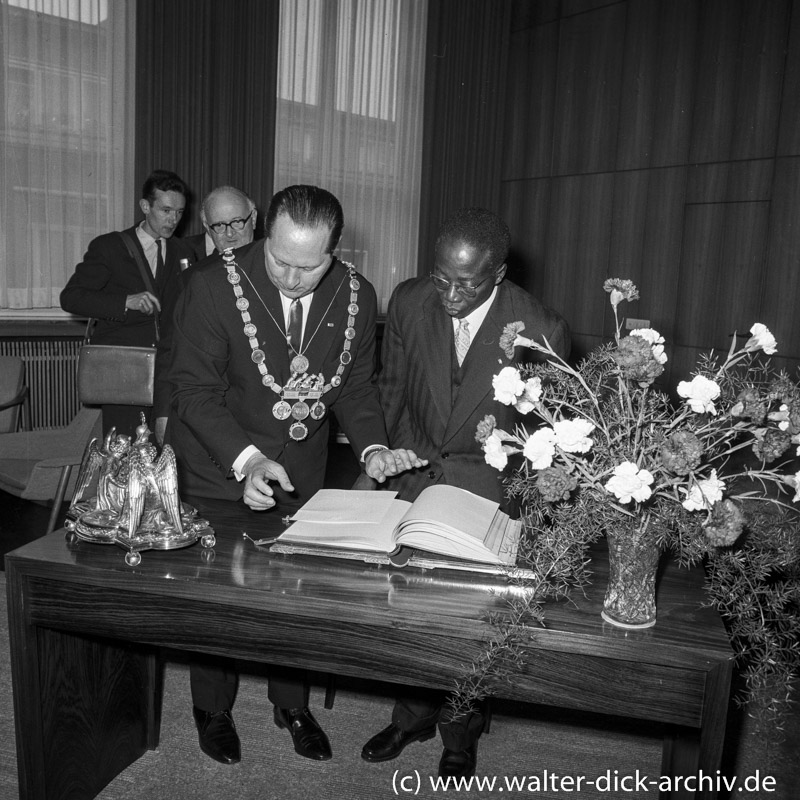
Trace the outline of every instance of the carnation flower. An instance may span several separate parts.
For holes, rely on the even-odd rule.
[[[584,453],[590,450],[593,442],[589,436],[595,428],[595,424],[583,419],[575,419],[573,420],[564,420],[556,422],[553,427],[556,438],[556,443],[561,450],[572,453]]]
[[[653,329],[649,328],[640,328],[631,331],[630,336],[637,336],[642,338],[650,344],[653,356],[657,363],[663,365],[668,359],[664,349],[664,339],[662,335]]]
[[[483,446],[485,462],[498,470],[502,470],[506,467],[508,459],[508,454],[499,435],[498,429],[495,429],[488,437]]]
[[[533,469],[542,469],[551,466],[553,458],[555,454],[555,446],[556,436],[553,429],[545,427],[537,430],[527,439],[523,447],[523,454],[530,462]]]
[[[710,545],[720,547],[732,545],[742,532],[744,524],[744,516],[736,503],[729,499],[716,503],[703,527],[705,535]]]
[[[795,489],[795,494],[791,502],[796,502],[800,501],[800,471],[797,471],[794,476],[787,476],[785,480],[788,485]]]
[[[691,382],[683,381],[679,382],[677,389],[678,394],[686,399],[693,412],[698,413],[709,413],[713,415],[717,413],[713,401],[720,396],[720,388],[717,383],[703,376],[699,375],[693,378]]]
[[[486,415],[478,424],[475,436],[475,440],[480,444],[484,444],[496,427],[496,418],[492,415]]]
[[[620,369],[622,376],[628,380],[635,381],[645,385],[649,384],[664,371],[663,365],[655,357],[652,346],[646,339],[640,336],[628,336],[620,341],[618,347],[613,353],[613,357]]]
[[[603,285],[604,290],[611,294],[610,301],[613,307],[616,308],[622,300],[633,301],[639,299],[639,294],[637,288],[631,280],[612,278],[605,281]]]
[[[499,340],[499,345],[508,359],[512,359],[514,355],[514,350],[516,346],[531,347],[531,340],[525,337],[520,336],[519,333],[524,330],[525,326],[522,321],[516,321],[510,323],[505,326]]]
[[[525,389],[525,384],[521,378],[519,370],[510,366],[501,369],[499,373],[493,377],[492,384],[495,391],[494,399],[506,405],[511,405],[516,402],[517,398]]]
[[[515,409],[522,414],[527,414],[535,408],[535,406],[540,400],[542,393],[542,383],[540,377],[534,377],[529,379],[525,383],[523,392],[514,405]]]
[[[651,496],[650,486],[654,480],[653,475],[645,469],[639,469],[635,463],[625,461],[615,467],[613,477],[605,484],[605,488],[616,496],[624,505],[632,500],[643,502]]]
[[[678,475],[686,475],[700,465],[702,454],[702,444],[696,435],[690,431],[678,431],[670,436],[661,448],[661,459],[666,469]]]
[[[686,494],[686,498],[682,503],[683,507],[690,511],[696,511],[710,509],[721,499],[724,487],[724,482],[718,478],[715,468],[708,479],[704,479],[694,482],[689,490],[683,488],[680,490]]]
[[[751,337],[744,346],[744,349],[749,352],[754,352],[760,350],[769,355],[771,355],[777,352],[777,343],[774,337],[766,326],[760,323],[756,323],[750,328]]]
[[[786,452],[789,448],[792,442],[790,435],[786,432],[778,429],[768,428],[756,432],[756,437],[752,447],[752,450],[757,457],[767,463],[774,461]]]
[[[542,469],[537,473],[536,486],[545,501],[553,503],[562,500],[568,500],[572,491],[577,488],[578,480],[560,467],[555,466]]]
[[[740,392],[735,403],[731,408],[730,412],[732,416],[751,420],[757,425],[762,424],[765,418],[767,409],[766,404],[763,402],[759,393],[755,388],[747,387]]]

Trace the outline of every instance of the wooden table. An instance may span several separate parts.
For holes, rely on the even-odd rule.
[[[140,566],[128,567],[120,547],[67,540],[63,530],[39,539],[5,556],[20,794],[22,800],[93,798],[111,779],[158,742],[160,706],[158,647],[165,646],[368,678],[448,689],[480,647],[488,631],[487,611],[504,609],[506,587],[499,579],[471,573],[390,568],[328,558],[272,554],[243,539],[242,530],[257,538],[280,529],[279,517],[225,504],[210,504],[201,509],[217,530],[217,544],[211,552],[197,544],[181,550],[144,552]],[[666,723],[662,767],[663,775],[714,774],[720,765],[732,668],[732,653],[719,616],[701,607],[702,573],[666,564],[659,581],[657,626],[646,631],[625,631],[602,622],[600,612],[607,567],[602,546],[593,561],[595,581],[586,598],[546,606],[547,629],[535,633],[526,670],[502,695],[507,698]]]

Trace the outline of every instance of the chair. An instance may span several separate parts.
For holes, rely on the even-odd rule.
[[[54,530],[64,500],[72,496],[78,472],[72,468],[81,464],[85,448],[91,439],[102,436],[101,411],[95,408],[82,408],[65,428],[15,432],[0,434],[0,489],[27,500],[40,501],[54,500],[47,530],[48,534]]]
[[[0,433],[15,432],[21,429],[27,429],[29,417],[27,405],[29,391],[25,383],[25,370],[23,360],[16,356],[0,356]]]

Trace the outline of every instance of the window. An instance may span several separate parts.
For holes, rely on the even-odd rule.
[[[3,126],[0,132],[0,309],[58,309],[58,295],[93,237],[123,225],[131,194],[132,141],[125,142],[125,119],[131,115],[132,92],[127,91],[128,53],[133,54],[130,40],[132,4],[119,0],[0,0],[0,28],[2,59],[0,65],[7,89],[3,98]]]
[[[375,285],[381,310],[385,311],[393,287],[403,279],[416,274],[421,158],[425,29],[428,3],[417,0],[282,0],[281,16],[275,170],[276,190],[295,183],[317,184],[333,192],[342,202],[346,225],[338,254],[351,262]]]

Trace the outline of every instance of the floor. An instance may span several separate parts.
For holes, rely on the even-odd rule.
[[[758,729],[746,713],[732,702],[730,707],[723,768],[724,775],[735,775],[741,780],[758,772],[762,780],[766,775],[775,778],[775,791],[764,794],[738,791],[731,796],[743,800],[764,796],[779,800],[795,799],[800,785],[800,760],[796,757],[800,749],[800,710],[795,706],[795,713],[788,719],[782,736],[774,737]],[[0,556],[42,535],[46,529],[50,512],[46,505],[24,501],[0,491]],[[331,442],[328,472],[330,479],[326,485],[335,488],[349,488],[359,473],[359,467],[348,444]]]

